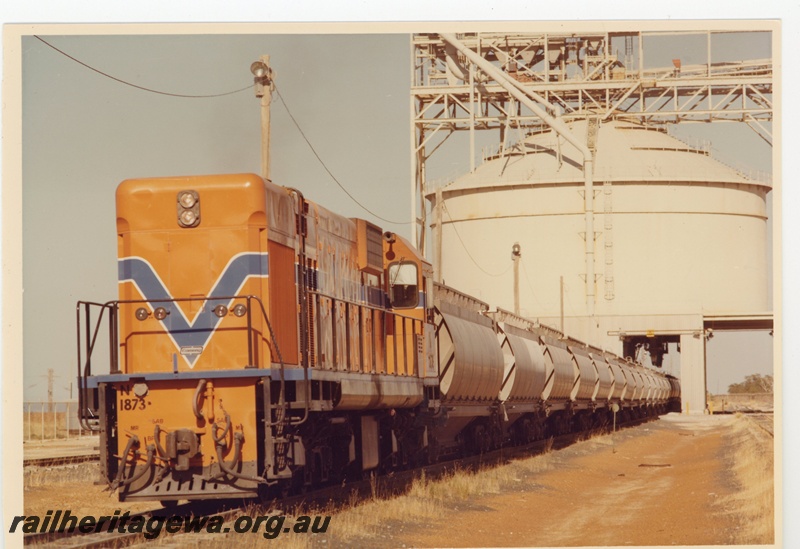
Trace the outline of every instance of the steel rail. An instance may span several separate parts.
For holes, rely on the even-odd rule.
[[[99,455],[95,454],[83,454],[85,455],[63,456],[44,458],[24,459],[23,463],[23,467],[47,467],[56,466],[77,464],[81,463],[99,461]]]

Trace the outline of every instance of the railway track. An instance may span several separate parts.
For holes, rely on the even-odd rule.
[[[482,468],[501,465],[517,458],[539,455],[551,449],[558,450],[585,439],[599,432],[611,432],[606,431],[583,431],[536,441],[525,445],[505,447],[487,453],[460,458],[408,470],[394,471],[390,474],[349,482],[345,485],[328,486],[306,493],[263,502],[254,509],[252,501],[239,502],[231,501],[188,503],[168,508],[161,507],[147,511],[129,514],[129,521],[136,517],[141,517],[146,520],[152,517],[194,517],[221,516],[227,527],[244,512],[266,514],[286,514],[304,509],[320,509],[352,504],[354,497],[361,502],[376,494],[385,497],[404,493],[421,474],[431,479],[437,479],[457,469],[463,471],[476,471]],[[145,541],[142,533],[108,531],[107,524],[99,532],[83,533],[77,530],[73,532],[50,532],[24,535],[24,545],[79,549],[110,547],[124,547]],[[159,537],[189,535],[196,541],[198,534],[188,533],[182,527],[180,532],[170,534],[162,528]],[[620,428],[636,426],[658,418],[649,417],[635,420],[616,426]]]
[[[24,535],[24,545],[41,546],[64,548],[90,548],[123,547],[142,539],[143,534],[138,532],[119,532],[117,526],[120,522],[116,521],[115,528],[109,529],[107,523],[96,532],[84,533],[77,529],[72,532],[48,532]],[[219,514],[227,518],[241,512],[241,506],[233,507],[229,502],[211,503],[205,502],[201,504],[184,504],[169,508],[159,508],[137,513],[128,514],[128,523],[139,516],[146,521],[152,517],[185,516],[201,517],[210,515]]]
[[[764,432],[768,434],[770,437],[774,438],[774,413],[751,413],[744,416]]]
[[[32,459],[26,459],[22,462],[24,467],[32,466],[33,467],[48,467],[93,462],[99,462],[99,455],[95,454],[91,454],[89,455],[66,456]]]

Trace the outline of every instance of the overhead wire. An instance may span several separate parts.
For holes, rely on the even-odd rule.
[[[505,275],[511,268],[513,264],[510,262],[506,270],[498,274],[491,273],[484,269],[475,259],[470,252],[460,235],[453,220],[445,201],[442,205],[445,212],[449,218],[454,231],[457,237],[468,256],[478,269],[487,275],[493,277],[499,277]]]
[[[566,306],[574,318],[578,316],[573,307],[571,300],[570,288],[566,282],[563,285]],[[536,294],[533,290],[533,286],[528,275],[528,272],[524,261],[521,257],[520,261],[521,261],[526,280],[533,296],[536,301],[543,310],[546,309]],[[599,327],[599,323],[595,321],[596,326]]]
[[[524,260],[521,255],[520,262],[522,266],[525,277],[532,295],[540,307],[545,311],[545,307],[539,299],[534,290],[533,286],[529,277],[526,265]]]
[[[32,35],[37,39],[57,52],[88,69],[105,77],[125,85],[144,91],[156,94],[181,98],[210,98],[221,97],[238,93],[252,88],[254,84],[249,84],[245,87],[222,93],[198,95],[167,92],[138,85],[109,74],[94,67],[76,58],[53,45],[37,35]]]
[[[198,95],[173,93],[142,86],[106,73],[78,59],[55,46],[37,35],[32,35],[37,39],[52,49],[71,60],[94,72],[119,83],[144,91],[156,94],[181,98],[213,98],[236,94],[252,88],[254,84],[249,84],[245,87],[223,93]],[[387,223],[398,225],[409,225],[410,221],[401,222],[388,219],[379,215],[367,207],[354,197],[333,174],[321,158],[301,128],[273,81],[273,86],[289,116],[314,155],[332,179],[345,193],[352,200],[360,207],[376,218]]]
[[[273,86],[280,100],[298,131],[305,141],[314,155],[331,178],[349,198],[364,210],[379,219],[387,223],[398,225],[405,225],[412,223],[409,221],[403,222],[391,220],[383,217],[368,208],[353,196],[333,174],[322,159],[312,144],[291,112],[287,104],[276,85],[273,82]]]
[[[571,298],[570,288],[566,281],[564,283],[564,290],[565,302],[568,309],[570,313],[574,316],[578,316],[574,309],[572,305]]]

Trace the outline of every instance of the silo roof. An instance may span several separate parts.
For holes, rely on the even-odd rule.
[[[604,181],[625,182],[684,182],[755,185],[771,188],[770,182],[755,179],[709,156],[709,148],[690,145],[668,134],[664,130],[625,122],[613,121],[600,125],[596,139],[594,181],[600,183]],[[478,188],[583,183],[583,156],[575,147],[551,130],[529,136],[500,154],[489,158],[472,173],[467,174],[449,183],[443,190],[448,193]],[[569,125],[580,141],[587,141],[587,120],[576,120]]]

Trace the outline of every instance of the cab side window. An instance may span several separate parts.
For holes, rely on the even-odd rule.
[[[389,280],[389,297],[392,308],[413,308],[417,306],[419,302],[418,287],[418,269],[416,264],[411,262],[398,262],[390,265],[388,270]]]

